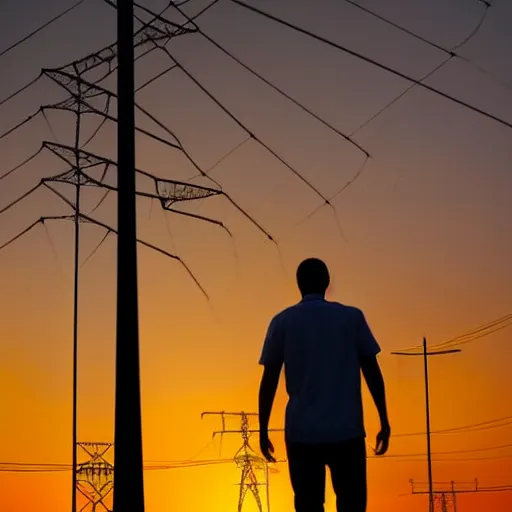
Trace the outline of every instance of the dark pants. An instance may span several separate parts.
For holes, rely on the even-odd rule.
[[[337,443],[309,444],[287,442],[287,450],[290,478],[295,497],[295,512],[324,512],[326,477],[326,466],[330,471],[333,488],[336,496],[338,512],[366,512],[367,500],[366,465],[366,448],[364,437]]]

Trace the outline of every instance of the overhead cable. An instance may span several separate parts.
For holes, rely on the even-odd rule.
[[[423,83],[419,80],[415,79],[400,71],[394,69],[373,59],[324,37],[300,27],[269,13],[263,10],[247,4],[239,0],[227,0],[229,1],[273,21],[277,23],[341,51],[401,78],[450,101],[497,122],[509,128],[512,128],[512,123],[455,97],[436,88]]]

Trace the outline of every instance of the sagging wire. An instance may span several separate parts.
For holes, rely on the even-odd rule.
[[[277,86],[271,81],[248,65],[241,59],[235,56],[232,52],[228,50],[217,41],[207,34],[198,26],[198,32],[208,41],[219,50],[243,68],[289,101],[335,133],[357,148],[360,151],[364,154],[369,157],[370,155],[368,151],[355,141],[351,139],[351,136],[342,132],[317,114],[305,106],[282,89]],[[179,9],[183,16],[188,17],[185,13]]]
[[[467,43],[473,38],[484,23],[488,10],[489,5],[486,4],[485,10],[476,27],[463,41],[449,49],[437,44],[390,20],[359,4],[352,0],[346,0],[346,2],[409,35],[425,43],[433,48],[441,51],[447,55],[446,59],[419,79],[419,83],[422,83],[436,73],[455,58],[468,62],[481,71],[490,74],[467,58],[455,53],[455,50],[460,48]],[[350,133],[350,136],[354,136],[369,124],[391,107],[419,84],[413,83],[402,92],[390,101],[377,112]]]
[[[428,347],[428,350],[432,350],[445,349],[459,346],[485,337],[510,326],[512,326],[512,312],[496,319],[486,324],[484,324],[470,331],[440,343]],[[402,350],[402,352],[409,352],[413,353],[422,350],[422,345],[418,345]]]
[[[42,224],[45,231],[46,237],[50,246],[52,253],[56,263],[59,270],[62,275],[65,275],[64,268],[60,259],[57,252],[55,244],[50,234],[47,224],[44,221]]]
[[[0,58],[2,57],[28,40],[66,15],[70,13],[84,3],[85,0],[80,0],[68,8],[58,14],[19,40],[0,52]]]
[[[210,173],[222,163],[226,160],[246,143],[252,139],[248,136],[233,147],[229,150],[213,164],[203,171],[208,177],[210,177]],[[187,179],[187,183],[191,181],[202,175],[203,174],[199,173]]]
[[[43,112],[41,108],[39,108],[36,112],[30,115],[24,120],[20,122],[11,128],[1,134],[0,135],[0,140],[1,140],[5,138],[33,120],[40,114]]]
[[[91,252],[85,259],[80,266],[81,267],[85,266],[85,265],[88,261],[92,259],[92,258],[100,248],[107,239],[108,237],[111,233],[110,231],[107,231],[100,241]]]
[[[339,50],[367,63],[403,79],[450,101],[507,127],[512,129],[512,123],[455,97],[436,88],[423,83],[419,80],[415,79],[404,73],[379,62],[358,52],[350,49],[327,38],[280,18],[265,11],[245,3],[240,0],[227,0],[257,14],[289,28],[310,38]]]
[[[44,216],[39,218],[39,219],[32,223],[6,242],[0,245],[0,251],[6,248],[34,229],[34,228],[40,224],[44,224],[46,221],[53,220],[66,220],[73,219],[73,216],[67,215],[61,216]]]
[[[210,299],[208,294],[195,275],[182,258],[143,240],[137,237],[137,243],[142,245],[171,259],[178,261],[196,285],[209,303]],[[50,216],[42,217],[25,228],[9,240],[0,246],[0,251],[6,248],[13,243],[29,232],[35,227],[41,223],[44,225],[45,222],[51,220],[74,220],[75,216],[73,215],[64,215],[60,216]],[[85,214],[79,213],[78,215],[80,219],[87,222],[100,227],[111,233],[118,234],[117,230],[112,227]],[[52,191],[56,192],[52,187],[47,187]]]
[[[269,153],[273,156],[303,182],[306,186],[312,190],[323,200],[328,204],[328,199],[311,183],[305,178],[301,174],[273,149],[252,131],[241,121],[214,95],[185,67],[170,52],[167,48],[161,47],[159,48],[172,60],[173,60],[183,73],[227,115],[251,138],[259,144]]]
[[[200,282],[183,259],[180,257],[156,246],[141,239],[137,238],[137,242],[144,246],[179,262],[202,293],[209,302],[210,299],[208,294]],[[79,217],[84,220],[90,223],[94,224],[114,233],[117,235],[118,231],[112,227],[106,224],[84,214],[79,213]]]

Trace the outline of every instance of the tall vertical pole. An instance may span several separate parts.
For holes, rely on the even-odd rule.
[[[265,463],[266,475],[266,494],[267,512],[270,512],[270,482],[269,477],[270,475],[269,466],[268,462]]]
[[[73,328],[73,353],[72,416],[72,512],[76,512],[77,506],[77,411],[78,389],[78,307],[79,285],[79,260],[80,238],[80,208],[81,186],[81,174],[79,152],[81,124],[81,90],[82,86],[79,74],[77,72],[78,84],[78,98],[76,115],[75,154],[75,164],[76,188],[75,205],[74,228],[74,239],[75,245],[74,252],[74,285]]]
[[[133,0],[119,0],[117,4],[118,56],[118,225],[117,270],[117,289],[115,411],[114,456],[114,481],[113,504],[114,512],[144,512],[144,496],[139,351],[138,298],[136,228],[134,88]]]
[[[414,352],[396,351],[391,353],[392,355],[405,356],[422,356],[424,361],[425,400],[427,433],[427,460],[428,464],[429,500],[429,512],[434,512],[434,499],[432,483],[432,470],[431,447],[430,413],[429,392],[428,363],[428,357],[431,356],[443,355],[457,353],[461,351],[460,349],[454,349],[438,350],[427,352],[427,341],[425,337],[423,339],[422,352]]]
[[[424,367],[425,389],[426,424],[427,434],[427,450],[428,472],[429,498],[429,512],[433,512],[433,488],[432,469],[431,446],[430,412],[429,401],[429,390],[428,369],[428,365],[427,342],[425,336],[423,339],[423,351]]]

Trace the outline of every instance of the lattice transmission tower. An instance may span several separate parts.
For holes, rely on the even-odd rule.
[[[238,449],[233,458],[234,462],[241,471],[241,477],[238,485],[240,487],[237,511],[242,512],[244,503],[248,493],[252,494],[254,500],[258,508],[259,512],[270,512],[270,506],[269,477],[271,472],[278,472],[268,462],[255,451],[251,445],[251,436],[258,431],[249,428],[249,417],[258,417],[258,413],[243,412],[245,411],[235,412],[216,411],[212,412],[203,412],[201,417],[208,415],[220,416],[222,423],[222,429],[213,432],[213,438],[220,434],[222,443],[222,437],[226,434],[236,434],[242,436],[242,446]],[[228,417],[237,417],[241,420],[239,429],[227,429],[226,421]],[[260,492],[261,487],[265,487],[266,503],[264,508]],[[282,431],[282,429],[269,429],[269,431]]]
[[[457,512],[457,495],[461,494],[476,493],[512,492],[512,485],[509,484],[505,485],[479,486],[477,478],[469,482],[436,482],[432,492],[433,496],[432,500],[434,512]],[[430,493],[428,484],[422,483],[415,483],[411,478],[410,482],[412,494],[423,495],[428,495]]]
[[[77,442],[77,451],[80,460],[77,464],[76,469],[77,478],[76,485],[77,492],[85,503],[79,508],[79,512],[95,512],[101,510],[108,512],[112,512],[112,501],[111,496],[113,488],[114,468],[113,464],[110,459],[112,452],[113,443],[99,442]]]

